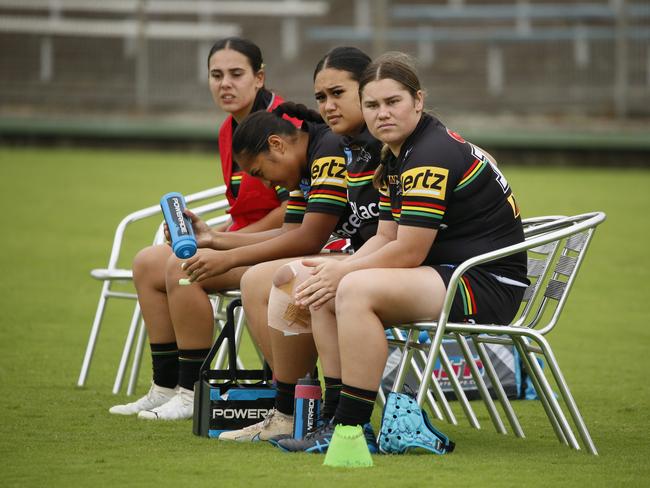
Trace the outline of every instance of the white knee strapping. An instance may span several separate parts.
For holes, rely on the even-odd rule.
[[[295,305],[294,294],[296,287],[310,276],[309,268],[305,267],[298,261],[294,261],[280,268],[276,273],[269,298],[268,315],[268,325],[273,328],[282,331],[287,335],[306,333],[311,333],[311,316],[309,310],[300,308]]]

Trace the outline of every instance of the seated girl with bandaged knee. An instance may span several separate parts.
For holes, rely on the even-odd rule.
[[[369,65],[359,82],[363,115],[370,133],[385,144],[381,164],[376,173],[376,185],[381,191],[379,223],[376,236],[372,237],[354,257],[338,261],[314,259],[303,262],[313,268],[312,275],[296,288],[296,305],[310,308],[312,329],[324,375],[339,383],[341,390],[332,420],[301,440],[283,439],[277,444],[286,451],[323,452],[336,438],[336,426],[359,426],[359,435],[365,434],[370,446],[367,426],[370,420],[389,350],[384,328],[421,320],[434,320],[439,317],[449,281],[457,265],[474,256],[524,241],[523,230],[518,207],[508,182],[486,153],[447,128],[438,119],[424,112],[424,95],[417,75],[406,55],[390,52]],[[454,298],[450,320],[498,324],[508,324],[516,314],[527,285],[525,252],[471,268],[464,276]]]

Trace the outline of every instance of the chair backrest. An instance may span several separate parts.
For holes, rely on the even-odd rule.
[[[550,218],[544,222],[528,226],[525,230],[527,240],[562,229],[567,229],[560,238],[528,250],[528,275],[531,283],[526,290],[518,318],[512,325],[534,328],[545,334],[555,326],[565,304],[596,228],[605,218],[604,213],[591,213],[572,217]],[[592,220],[588,226],[577,225]],[[575,226],[575,232],[569,231]]]
[[[535,302],[534,297],[536,297],[539,289],[543,284],[547,276],[557,249],[558,242],[551,242],[532,249],[528,250],[527,263],[527,274],[530,284],[525,291],[517,320],[512,325],[521,325],[526,322],[533,309]],[[525,235],[532,233],[538,224],[555,222],[564,217],[535,219],[535,224],[532,224],[531,220],[524,222]]]

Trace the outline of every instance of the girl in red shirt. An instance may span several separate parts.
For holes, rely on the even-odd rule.
[[[230,204],[230,221],[217,230],[223,231],[260,232],[282,227],[288,192],[280,187],[268,187],[260,180],[244,174],[232,157],[232,135],[238,123],[251,112],[272,109],[282,102],[281,98],[264,87],[265,75],[260,49],[250,41],[234,37],[218,41],[211,49],[208,57],[209,87],[215,104],[229,114],[219,130],[219,147],[224,181],[227,187],[226,196]],[[133,278],[151,346],[153,369],[153,384],[145,396],[130,404],[113,406],[109,411],[114,414],[133,415],[143,411],[157,419],[175,419],[190,418],[192,414],[193,383],[198,379],[199,368],[211,345],[211,333],[206,339],[198,325],[191,329],[174,327],[174,322],[179,322],[169,307],[166,272],[172,252],[168,245],[158,245],[145,248],[138,253],[133,264]],[[246,268],[237,268],[218,277],[210,284],[215,290],[239,287],[240,278]],[[199,241],[199,248],[207,244]],[[291,120],[295,125],[299,121]]]

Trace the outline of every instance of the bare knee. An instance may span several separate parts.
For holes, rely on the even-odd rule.
[[[284,265],[277,269],[273,276],[272,280],[273,286],[280,288],[286,285],[291,283],[294,279],[296,275],[293,264],[295,263],[293,262]],[[296,263],[300,263],[297,260]]]
[[[168,278],[172,278],[172,277],[177,279],[183,277],[187,277],[185,272],[182,270],[181,266],[184,261],[178,258],[173,254],[170,254],[167,259],[165,265],[165,274]]]
[[[348,274],[344,277],[338,285],[335,301],[337,313],[345,313],[350,310],[357,310],[369,308],[371,300],[368,280],[363,271],[359,271]]]
[[[262,300],[268,303],[268,297],[271,289],[273,277],[278,270],[279,262],[271,261],[258,264],[251,267],[244,273],[241,279],[240,284],[243,299],[245,302],[247,297],[251,300]]]
[[[165,272],[166,261],[171,253],[171,251],[167,245],[158,245],[154,246],[150,246],[139,251],[135,257],[132,265],[133,275],[133,279],[136,284],[152,283],[158,286],[164,286]]]

